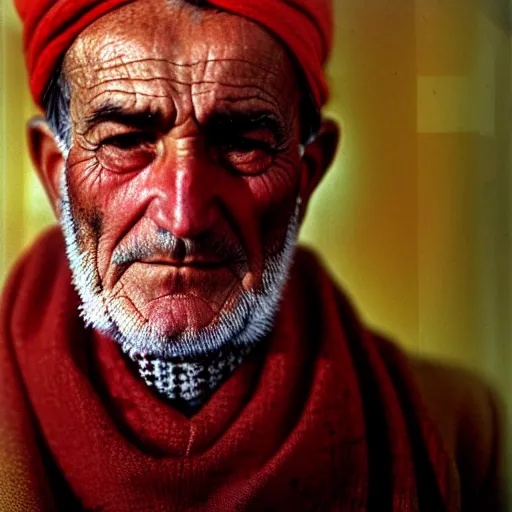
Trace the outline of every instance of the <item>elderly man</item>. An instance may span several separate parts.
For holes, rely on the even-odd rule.
[[[14,269],[3,296],[0,334],[1,406],[0,510],[200,511],[292,510],[389,511],[498,510],[498,453],[496,407],[488,391],[468,377],[412,360],[388,342],[367,331],[314,256],[294,246],[310,196],[334,157],[338,138],[337,126],[319,115],[327,94],[322,67],[331,45],[329,0],[166,0],[16,0],[25,28],[25,43],[31,91],[47,118],[29,124],[32,159],[62,226],[43,235]]]

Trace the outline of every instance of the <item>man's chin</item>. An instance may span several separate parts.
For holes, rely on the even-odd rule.
[[[208,355],[225,346],[228,341],[233,340],[246,325],[248,320],[249,306],[251,299],[245,293],[230,294],[229,299],[220,305],[192,293],[169,293],[145,302],[144,308],[136,309],[132,300],[125,296],[110,300],[108,308],[109,323],[104,323],[106,329],[98,328],[107,334],[111,334],[120,344],[124,352],[132,355],[146,355],[154,357],[196,359]],[[91,324],[97,327],[102,324],[91,319]]]
[[[184,333],[195,334],[209,327],[214,327],[223,311],[222,306],[220,307],[203,298],[190,293],[183,293],[181,294],[170,294],[151,301],[144,309],[144,315],[154,332],[158,332],[161,336],[170,340],[178,338]]]

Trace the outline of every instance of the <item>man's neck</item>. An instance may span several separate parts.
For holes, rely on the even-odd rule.
[[[174,360],[137,355],[133,358],[139,374],[145,382],[149,386],[161,397],[171,402],[174,407],[187,416],[194,415],[211,396],[233,373],[246,359],[254,349],[253,345],[238,347],[225,347],[214,354],[195,361]]]

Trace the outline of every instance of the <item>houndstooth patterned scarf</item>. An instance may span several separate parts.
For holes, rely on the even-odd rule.
[[[227,347],[204,359],[192,362],[188,361],[169,360],[137,354],[133,358],[138,368],[139,374],[148,386],[152,387],[165,398],[174,401],[184,402],[191,407],[196,407],[205,402],[208,398],[243,362],[253,350],[252,344],[238,347]]]

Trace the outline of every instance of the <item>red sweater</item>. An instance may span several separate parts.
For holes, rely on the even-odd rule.
[[[0,318],[0,396],[1,510],[196,511],[311,511],[315,510],[364,511],[460,511],[459,474],[424,406],[405,357],[397,349],[364,330],[349,305],[312,255],[299,249],[273,332],[255,355],[240,367],[199,412],[189,419],[153,395],[150,389],[131,371],[115,343],[85,328],[77,313],[78,298],[72,287],[60,231],[54,229],[41,238],[17,266],[4,293]]]

